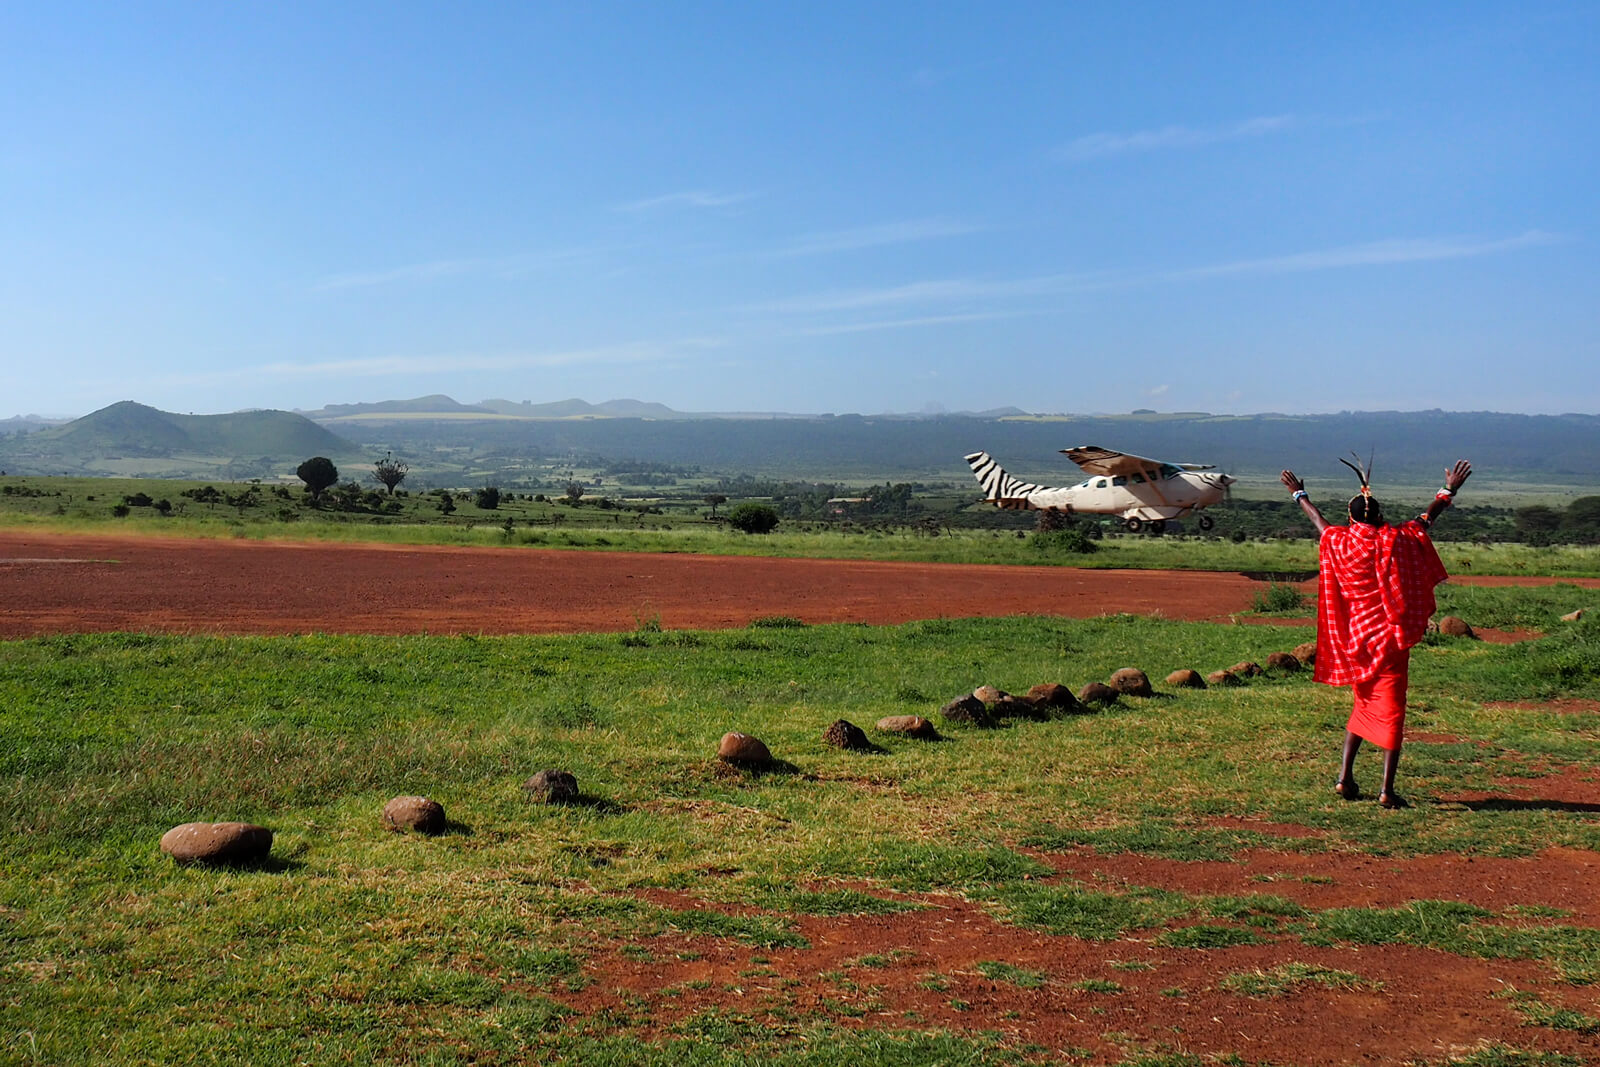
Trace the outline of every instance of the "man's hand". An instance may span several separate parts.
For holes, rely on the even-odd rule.
[[[1447,470],[1445,478],[1445,487],[1453,493],[1458,490],[1470,476],[1472,469],[1470,463],[1465,460],[1459,460],[1452,469]]]
[[[1280,479],[1285,486],[1291,493],[1301,491],[1305,488],[1302,480],[1295,475],[1292,471],[1285,470],[1281,472]],[[1470,473],[1470,466],[1467,471]]]

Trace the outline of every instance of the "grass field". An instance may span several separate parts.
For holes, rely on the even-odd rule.
[[[1433,637],[1413,653],[1411,729],[1435,740],[1408,745],[1401,775],[1410,811],[1337,802],[1327,790],[1349,698],[1298,675],[1257,679],[1246,687],[1125,699],[1104,711],[979,729],[947,725],[935,744],[874,733],[875,753],[842,753],[818,738],[839,717],[868,728],[883,714],[925,714],[984,682],[1017,692],[1044,680],[1078,686],[1121,667],[1216,669],[1309,639],[1306,625],[1221,627],[1116,617],[936,621],[895,627],[759,625],[736,632],[640,631],[589,637],[438,638],[65,636],[0,644],[0,1062],[497,1063],[1261,1063],[1246,1046],[1191,1049],[1181,1009],[1191,1000],[1250,1012],[1263,997],[1376,996],[1388,976],[1382,946],[1415,945],[1463,963],[1522,960],[1544,977],[1480,1006],[1530,1020],[1515,1040],[1426,1060],[1467,1064],[1577,1063],[1574,1045],[1599,1028],[1600,931],[1513,898],[1492,909],[1425,900],[1400,908],[1316,908],[1293,902],[1270,883],[1242,896],[1120,880],[1088,883],[1055,872],[1053,860],[1083,853],[1216,862],[1254,846],[1307,857],[1331,873],[1354,857],[1528,857],[1555,846],[1600,853],[1600,816],[1578,804],[1464,804],[1447,798],[1593,776],[1600,713],[1486,707],[1491,700],[1600,699],[1600,623],[1587,621],[1513,647]],[[899,949],[863,945],[846,962],[806,971],[809,923],[911,923],[941,901],[1012,934],[1089,946],[1093,970],[994,955],[952,974]],[[156,850],[162,832],[181,821],[257,821],[276,833],[271,861],[248,869],[179,868]],[[981,1012],[973,990],[1075,999],[1084,1026],[1055,1045]],[[439,798],[454,826],[436,839],[383,832],[377,811],[402,793]],[[1153,983],[1180,1024],[1124,1028],[1092,1007],[1127,1000],[1136,982]],[[712,757],[726,730],[762,737],[779,763],[770,774],[736,772]],[[531,805],[520,784],[542,767],[573,771],[584,802],[563,808]],[[1476,607],[1507,622],[1548,612],[1540,591],[1486,590]],[[882,982],[896,968],[919,967],[916,992],[935,1008],[907,1009]],[[1268,944],[1287,963],[1213,965],[1203,980],[1186,960],[1228,960]],[[666,987],[627,986],[619,977],[629,967],[681,976]]]

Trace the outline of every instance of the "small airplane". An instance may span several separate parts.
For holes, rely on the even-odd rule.
[[[1200,473],[1215,470],[1214,465],[1168,463],[1089,445],[1060,450],[1091,477],[1075,486],[1051,487],[1022,482],[1002,469],[985,451],[964,456],[983,488],[986,501],[1005,509],[1026,509],[1119,516],[1130,533],[1146,527],[1157,535],[1165,530],[1166,522],[1222,502],[1234,479],[1223,473]],[[1198,524],[1203,531],[1212,529],[1215,521],[1208,515],[1199,515]]]

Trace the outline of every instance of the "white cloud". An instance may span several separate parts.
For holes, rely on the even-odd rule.
[[[1067,162],[1080,162],[1120,155],[1158,151],[1195,148],[1217,143],[1255,138],[1288,131],[1300,123],[1293,115],[1256,117],[1221,126],[1199,128],[1179,126],[1125,133],[1100,132],[1080,137],[1056,150],[1055,157]]]
[[[488,275],[510,280],[530,272],[601,255],[606,249],[594,247],[578,247],[497,257],[448,259],[407,265],[388,269],[332,275],[312,284],[312,291],[321,292],[428,281],[466,275]]]
[[[702,190],[694,190],[660,195],[616,205],[615,210],[634,213],[666,208],[684,207],[693,208],[717,208],[729,206],[753,199],[756,194],[746,193],[720,193]]]
[[[766,303],[758,306],[757,310],[802,314],[857,310],[885,306],[1001,300],[1089,291],[1106,286],[1110,276],[1103,274],[1075,274],[1071,275],[1053,275],[998,281],[979,281],[959,279],[916,282],[897,286],[819,294]]]
[[[967,322],[1000,320],[1020,317],[1031,312],[1018,310],[1007,312],[1002,311],[917,317],[854,323],[804,329],[797,332],[804,336],[825,336],[895,329],[944,325]]]
[[[797,256],[823,254],[977,233],[982,228],[969,224],[937,219],[924,219],[889,223],[801,236],[775,253],[780,256]]]
[[[454,373],[464,371],[495,371],[585,365],[637,364],[678,358],[691,349],[718,346],[718,340],[693,338],[669,343],[647,342],[550,352],[478,353],[443,353],[407,356],[400,355],[304,363],[281,362],[195,373],[174,373],[155,379],[155,384],[174,386],[208,386],[237,381],[332,379],[337,378],[378,378],[405,375]]]
[[[1355,267],[1467,258],[1565,242],[1564,236],[1538,231],[1529,231],[1516,237],[1491,240],[1447,238],[1389,239],[1337,248],[1219,264],[1174,272],[1164,275],[1161,280],[1178,280],[1256,274],[1278,274]]]

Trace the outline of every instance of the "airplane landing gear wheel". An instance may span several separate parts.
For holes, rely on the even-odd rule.
[[[1208,531],[1214,528],[1215,524],[1215,520],[1209,516],[1200,516],[1197,521],[1200,529],[1204,531]]]
[[[1152,520],[1148,525],[1148,530],[1153,535],[1160,535],[1164,533],[1166,528],[1166,522],[1162,519]]]
[[[1142,521],[1136,517],[1129,517],[1124,520],[1124,526],[1127,531],[1131,533],[1138,533],[1141,529],[1143,525]]]

